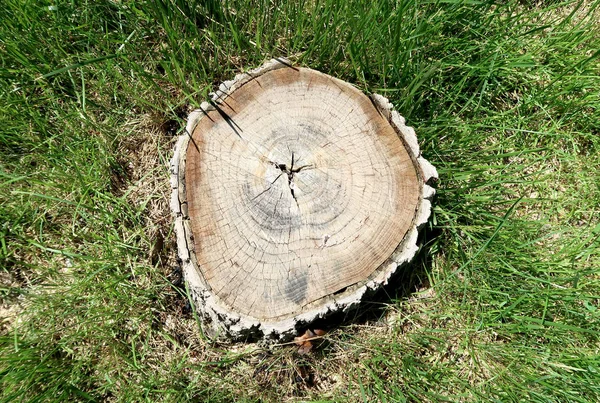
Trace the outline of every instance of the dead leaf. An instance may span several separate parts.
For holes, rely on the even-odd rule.
[[[315,329],[314,331],[315,335],[321,337],[325,335],[327,333],[323,330],[319,329]]]
[[[299,346],[298,353],[302,355],[308,354],[314,346],[313,341],[322,337],[326,332],[320,329],[311,330],[307,329],[303,335],[294,338],[294,343]]]

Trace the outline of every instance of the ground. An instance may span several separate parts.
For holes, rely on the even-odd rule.
[[[37,2],[8,0],[0,10],[0,396],[2,401],[389,401],[393,402],[484,401],[594,402],[600,400],[599,280],[600,254],[600,1],[331,1],[177,1]],[[437,167],[440,175],[433,217],[422,238],[423,247],[416,261],[360,311],[316,324],[328,331],[321,344],[302,356],[294,344],[269,346],[208,340],[188,299],[176,258],[168,200],[168,163],[176,136],[183,130],[187,113],[200,104],[219,83],[276,56],[287,56],[297,65],[311,67],[388,97],[416,130],[423,155]]]

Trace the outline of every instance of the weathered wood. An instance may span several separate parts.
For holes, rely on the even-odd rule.
[[[185,132],[179,139],[171,165],[173,194],[172,200],[179,255],[183,262],[185,278],[199,310],[214,327],[238,339],[252,334],[280,338],[289,338],[304,324],[335,311],[352,308],[368,292],[385,284],[397,267],[408,262],[416,254],[418,229],[428,220],[434,190],[426,184],[437,175],[436,169],[421,156],[415,132],[382,96],[374,95],[369,98],[350,84],[310,69],[290,67],[287,61],[273,60],[260,68],[221,85],[210,102],[190,114]]]

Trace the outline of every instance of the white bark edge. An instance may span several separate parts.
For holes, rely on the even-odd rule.
[[[415,131],[412,127],[405,125],[405,120],[394,108],[387,98],[374,93],[371,98],[381,114],[387,118],[404,142],[419,172],[423,185],[421,196],[412,226],[391,256],[362,284],[352,285],[338,295],[327,296],[331,301],[290,318],[279,321],[267,322],[245,315],[232,312],[211,291],[210,287],[202,277],[193,254],[193,236],[190,227],[185,190],[185,157],[188,144],[194,129],[206,112],[215,109],[209,102],[203,102],[200,107],[189,114],[185,131],[178,139],[170,165],[171,183],[172,190],[171,207],[175,220],[174,227],[177,240],[178,254],[181,261],[185,281],[198,313],[203,319],[206,331],[214,338],[222,335],[237,339],[242,339],[262,337],[274,340],[288,340],[316,319],[322,318],[332,313],[356,308],[364,298],[388,283],[391,276],[401,267],[409,263],[419,250],[417,240],[419,231],[427,222],[431,213],[431,202],[436,190],[429,185],[438,179],[437,170],[421,155]],[[217,91],[211,94],[212,101],[217,102],[249,81],[269,71],[292,66],[289,61],[282,58],[270,60],[262,66],[247,73],[239,74],[233,80],[222,83]]]

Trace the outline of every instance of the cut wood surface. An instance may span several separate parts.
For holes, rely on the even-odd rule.
[[[215,325],[231,335],[238,337],[252,333],[288,338],[297,328],[313,319],[358,303],[366,291],[383,285],[399,264],[409,261],[416,252],[417,229],[428,219],[433,189],[425,184],[437,175],[434,168],[421,157],[414,132],[382,96],[368,97],[351,85],[311,69],[291,67],[286,61],[273,60],[261,68],[223,84],[212,100],[190,115],[186,133],[180,138],[172,164],[174,196],[173,201],[180,258],[184,261],[185,275],[199,310]]]

